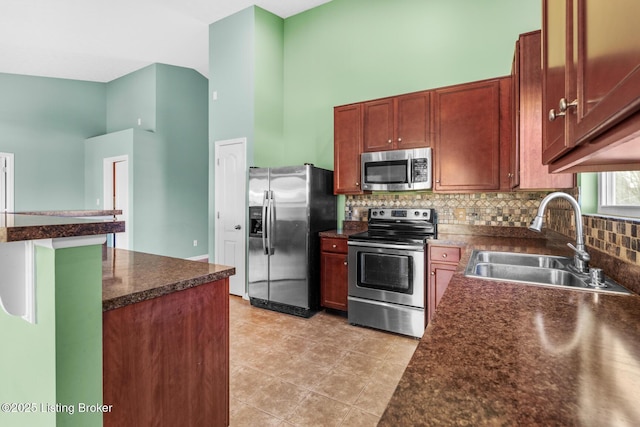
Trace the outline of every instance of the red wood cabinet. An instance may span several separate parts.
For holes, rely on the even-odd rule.
[[[423,91],[394,97],[365,102],[363,103],[364,115],[364,135],[363,152],[382,151],[397,149],[406,149],[426,147],[430,146],[430,91]]]
[[[556,171],[565,170],[578,171],[640,169],[640,62],[640,29],[637,18],[640,14],[640,2],[615,0],[610,2],[591,0],[543,0],[542,52],[544,123],[543,161]]]
[[[505,144],[500,142],[505,140],[507,148],[511,137],[509,94],[511,83],[501,85],[501,79],[493,79],[477,82],[463,84],[435,90],[433,106],[434,114],[434,190],[442,192],[499,191],[502,186],[502,171],[507,179],[504,185],[508,187],[509,156],[503,156],[502,150]],[[509,123],[509,127],[501,121],[501,117]],[[501,87],[506,93],[501,98]]]
[[[337,238],[321,237],[321,306],[343,311],[347,311],[348,306],[347,302],[348,292],[348,272],[347,268],[348,256],[347,238]]]
[[[548,171],[548,166],[542,164],[542,147],[543,143],[542,132],[543,119],[542,114],[542,82],[541,59],[541,31],[535,31],[521,35],[516,43],[512,72],[513,83],[513,126],[514,132],[512,144],[512,177],[511,188],[517,188],[523,190],[573,188],[575,183],[574,174],[570,173],[562,174],[553,174]]]
[[[360,154],[362,153],[362,104],[352,104],[334,108],[334,194],[358,194],[362,193],[360,184],[361,174]]]
[[[108,311],[103,313],[103,399],[106,404],[113,405],[113,411],[104,414],[104,426],[227,426],[229,422],[229,302],[228,278]]]
[[[458,266],[460,260],[461,248],[457,246],[445,246],[428,244],[428,262],[429,280],[427,298],[428,299],[427,310],[428,321],[432,320],[436,309],[450,281]]]

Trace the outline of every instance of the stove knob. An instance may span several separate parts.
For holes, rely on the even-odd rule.
[[[422,212],[424,213],[422,214],[424,217],[428,217],[429,216],[429,212],[428,211],[424,211],[426,212]]]
[[[379,212],[380,216],[384,216],[385,212],[382,210]]]
[[[376,211],[372,211],[372,216],[377,216],[378,213]]]
[[[420,214],[420,212],[416,211],[413,213],[415,216],[419,216]]]

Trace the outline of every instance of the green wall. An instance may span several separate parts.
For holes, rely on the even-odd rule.
[[[539,0],[394,0],[335,0],[285,20],[284,155],[279,163],[313,162],[322,167],[333,168],[333,106],[510,74],[514,46],[519,34],[541,28],[541,4]]]
[[[208,100],[207,96],[208,80],[196,71],[180,67],[157,64],[157,81],[156,134],[160,137],[162,146],[160,153],[162,168],[157,176],[165,195],[162,208],[151,213],[157,224],[144,239],[159,238],[158,244],[161,253],[173,256],[188,257],[203,255],[208,253],[208,221],[207,217],[208,195]],[[193,246],[193,240],[198,240],[198,247]]]
[[[107,94],[106,99],[107,105],[106,118],[107,132],[114,132],[131,128],[138,128],[152,131],[156,130],[156,78],[157,66],[153,64],[107,83]]]
[[[333,106],[510,74],[514,46],[519,34],[541,28],[540,0],[488,0],[480,2],[476,0],[334,0],[321,6],[283,20],[257,7],[251,7],[210,25],[210,92],[218,92],[218,101],[210,100],[210,139],[217,140],[247,136],[249,165],[276,166],[311,162],[321,167],[333,168]]]
[[[0,334],[3,340],[3,350],[0,354],[0,403],[36,403],[34,412],[15,413],[0,411],[0,425],[18,427],[45,426],[102,426],[102,414],[78,412],[78,403],[95,404],[102,401],[102,245],[91,245],[82,247],[59,249],[37,246],[35,250],[36,304],[36,324],[31,324],[20,318],[8,315],[0,308]],[[47,404],[54,407],[56,403],[73,407],[73,412],[66,410],[56,413],[55,409],[48,409]]]
[[[17,75],[0,73],[0,152],[15,153],[15,209],[23,211],[36,210],[82,209],[84,205],[84,148],[83,143],[84,139],[105,133],[106,97],[105,85],[101,83]]]
[[[102,158],[129,154],[129,184],[132,230],[130,237],[132,250],[178,257],[192,257],[207,254],[208,238],[207,202],[208,194],[208,147],[207,138],[208,130],[207,79],[193,70],[156,63],[107,84],[109,134],[87,140],[85,179],[85,200],[87,208],[94,208],[96,199],[102,198]],[[198,241],[198,247],[193,246],[194,239]],[[141,117],[141,125],[136,124]]]
[[[284,20],[256,6],[255,11],[255,74],[254,78],[255,132],[254,157],[257,161],[251,164],[255,166],[269,166],[278,164],[281,159],[286,156],[284,152],[284,73]]]

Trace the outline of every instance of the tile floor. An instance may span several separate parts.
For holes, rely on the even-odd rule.
[[[324,311],[306,319],[253,307],[245,300],[231,295],[230,300],[230,423],[232,427],[249,426],[376,426],[402,374],[418,343],[416,339],[350,325],[345,317]]]

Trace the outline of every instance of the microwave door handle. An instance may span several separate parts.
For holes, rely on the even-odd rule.
[[[413,183],[413,160],[411,155],[409,154],[407,161],[408,162],[407,166],[408,176],[407,182],[408,180],[408,186],[411,190]]]

